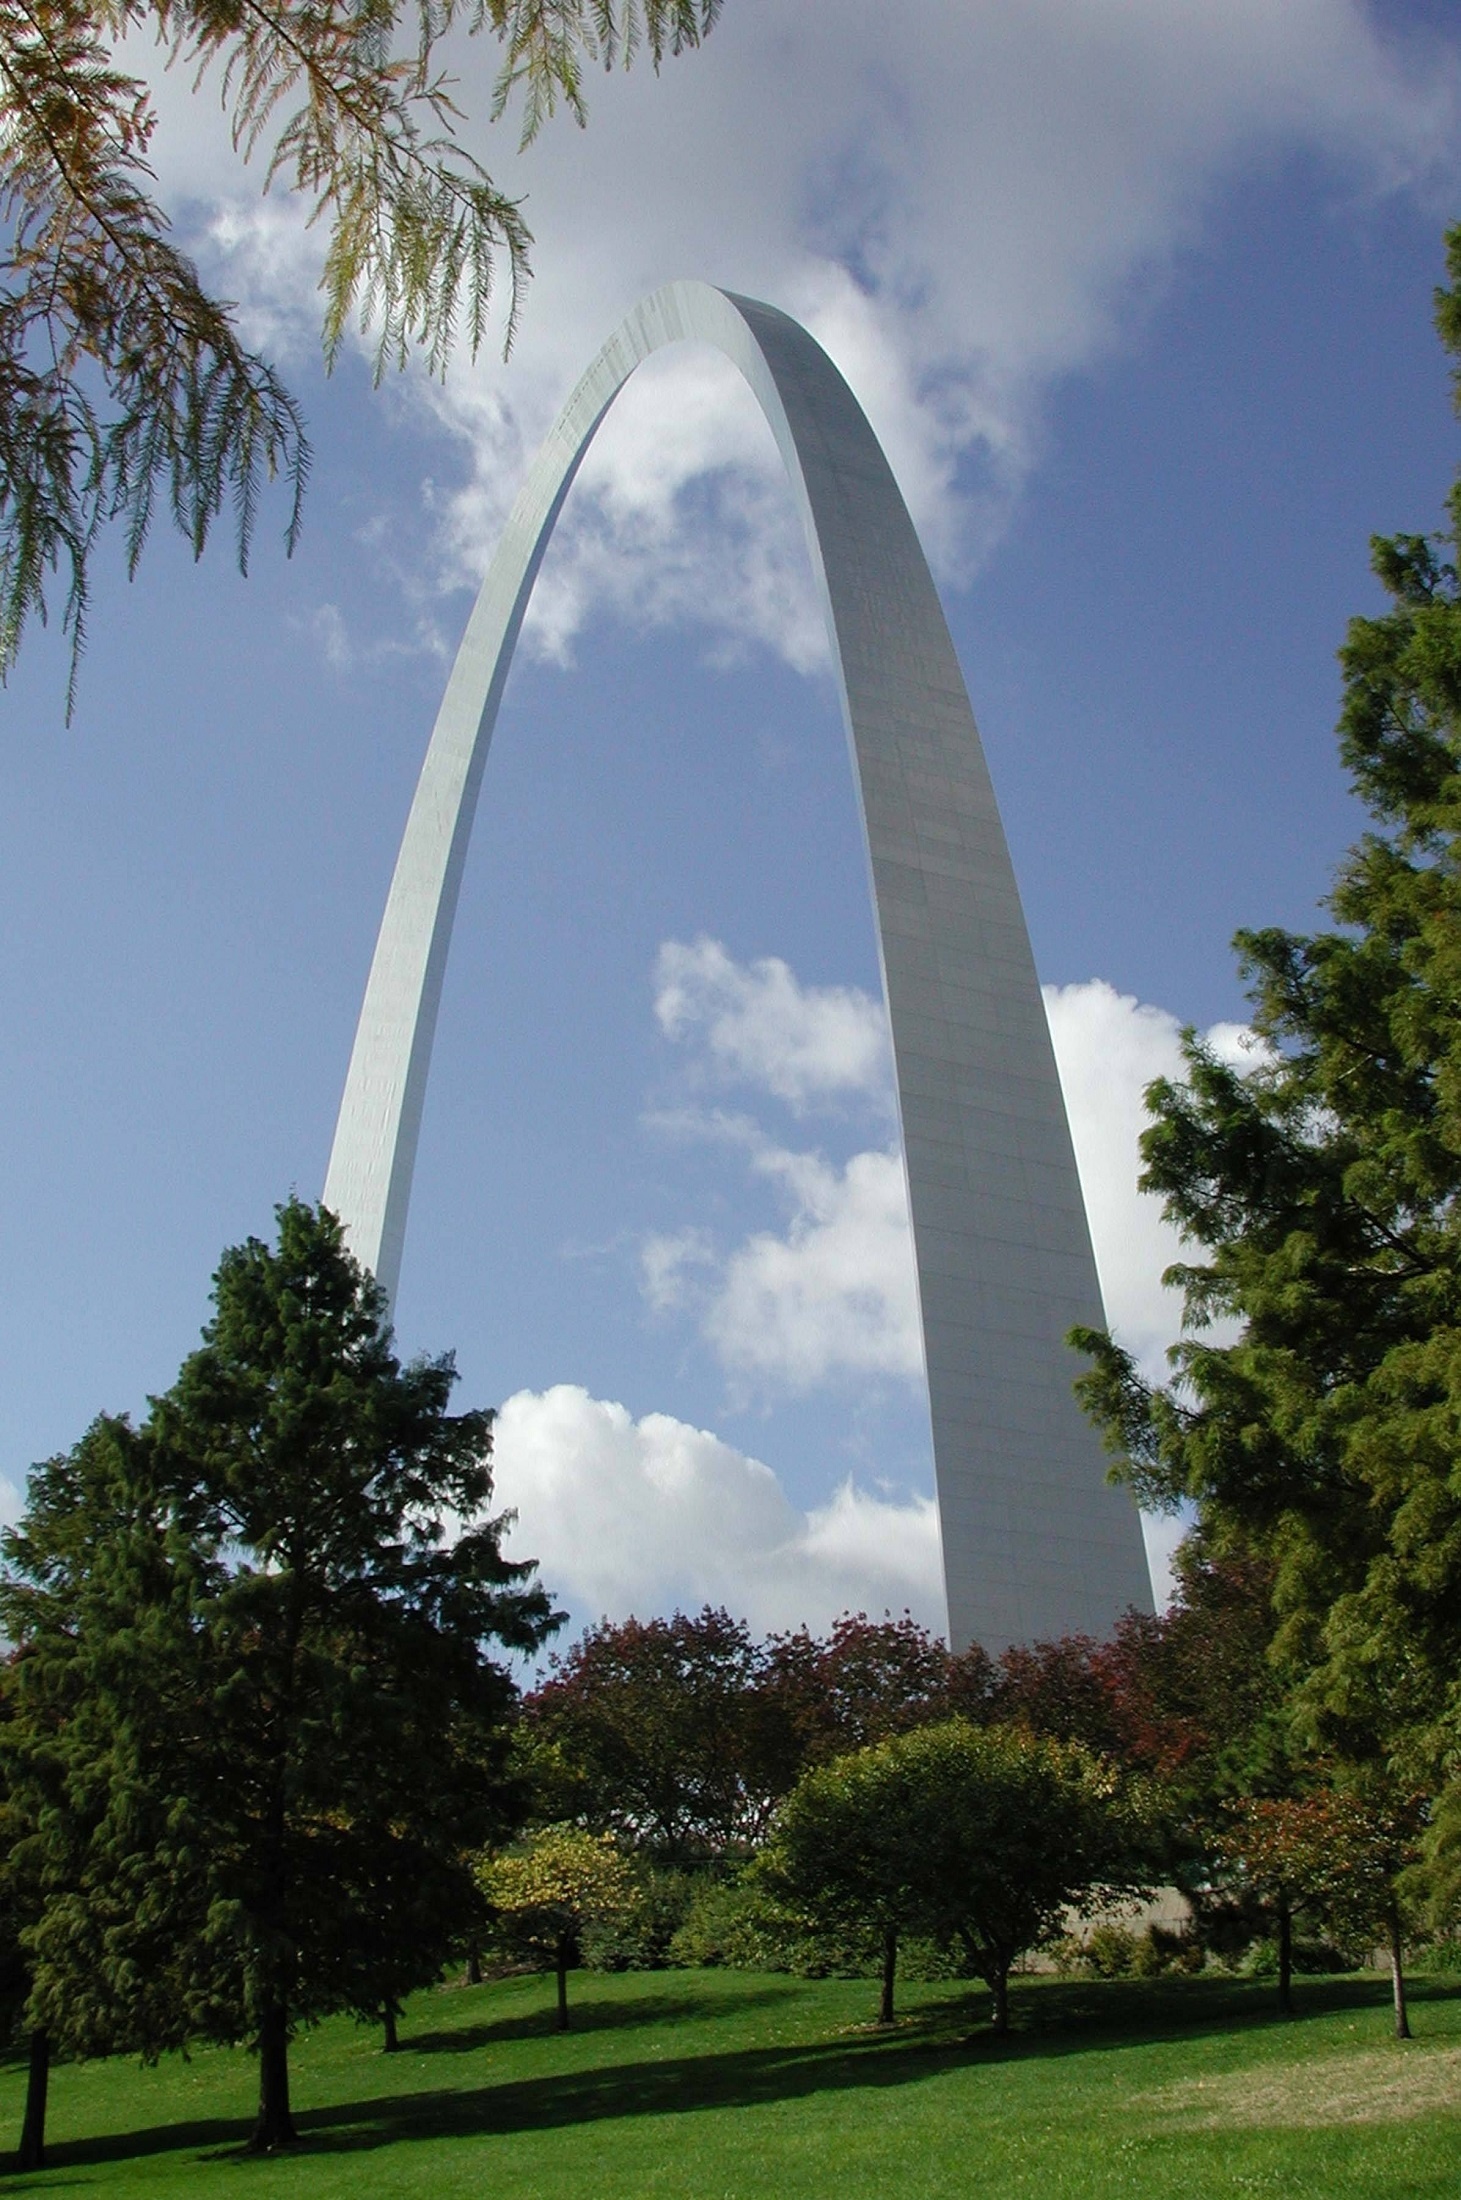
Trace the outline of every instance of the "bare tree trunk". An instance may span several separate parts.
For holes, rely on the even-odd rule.
[[[18,2163],[20,2170],[41,2170],[45,2165],[45,2135],[50,2057],[50,2036],[43,2028],[30,2032],[27,2087]]]
[[[250,2152],[267,2153],[298,2140],[290,2109],[288,2054],[288,2017],[283,2001],[269,2001],[261,2016],[259,2048],[260,2087],[258,2116],[250,2142]]]
[[[569,2017],[567,1991],[567,1980],[569,1945],[566,1938],[560,1938],[557,1945],[557,2005],[556,2028],[563,2031],[569,2028]]]
[[[480,1985],[483,1979],[480,1950],[474,1942],[467,1951],[465,1970],[463,1984],[468,1985]]]
[[[898,1944],[897,1929],[890,1927],[884,1931],[880,1999],[877,2023],[881,2026],[891,2026],[894,2021],[895,1985]]]
[[[1278,1900],[1278,1998],[1280,2012],[1287,2017],[1293,2015],[1292,1977],[1293,1957],[1292,1909],[1287,1895],[1281,1894]]]
[[[388,1999],[384,2005],[382,2013],[383,2025],[383,2053],[395,2053],[400,2049],[397,2026],[399,2007],[393,1999]]]
[[[1412,2037],[1408,2016],[1407,2001],[1403,1965],[1403,1942],[1398,1909],[1392,1904],[1387,1920],[1396,2038],[1404,2040]]]
[[[999,2037],[1007,2037],[1010,2027],[1009,2018],[1008,1965],[997,1968],[990,1982],[993,1998],[992,2024],[995,2035]]]

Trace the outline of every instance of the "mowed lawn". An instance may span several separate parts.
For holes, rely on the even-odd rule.
[[[1300,1981],[1301,2015],[1279,2021],[1268,1985],[1195,1979],[1150,1985],[1020,1981],[1015,1995],[1016,2037],[998,2047],[980,2022],[984,2004],[942,1986],[909,1986],[893,2033],[872,2030],[873,1985],[716,1972],[575,1976],[573,2030],[551,2032],[549,1982],[531,1977],[417,1996],[402,2027],[402,2052],[387,2058],[371,2033],[334,2021],[299,2041],[292,2060],[301,2149],[271,2161],[242,2156],[255,2080],[246,2056],[211,2049],[147,2072],[123,2061],[60,2067],[52,2077],[51,2166],[39,2176],[6,2175],[0,2191],[229,2200],[473,2195],[488,2200],[606,2200],[651,2195],[693,2200],[1040,2195],[1043,2200],[1257,2194],[1451,2200],[1461,2191],[1461,1980],[1429,1980],[1416,1987],[1414,2043],[1394,2042],[1383,1980]],[[0,2140],[15,2145],[24,2073],[12,2062],[0,2077]]]

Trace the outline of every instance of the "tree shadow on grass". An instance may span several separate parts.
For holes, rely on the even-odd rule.
[[[1307,1976],[1294,1980],[1294,2015],[1286,2017],[1278,2008],[1276,1980],[1234,1978],[1042,1981],[1034,1992],[1016,1992],[1017,2025],[1011,2040],[1003,2044],[986,2035],[988,2047],[1049,2058],[1148,2046],[1185,2038],[1271,2027],[1290,2032],[1311,2018],[1361,2011],[1389,2010],[1392,1990],[1388,1978],[1360,1975]],[[1407,1981],[1413,2009],[1458,1998],[1450,1981],[1421,1977]]]
[[[908,2083],[965,2058],[956,2043],[920,2032],[890,2037],[871,2032],[858,2038],[621,2063],[451,2091],[407,2092],[295,2112],[304,2155],[361,2153],[405,2142],[509,2135],[621,2118],[666,2115],[803,2098],[824,2090]],[[251,2117],[183,2122],[55,2145],[48,2150],[47,2190],[58,2182],[51,2173],[179,2150],[196,2152],[205,2159],[238,2158],[247,2142]],[[6,2195],[39,2189],[34,2179],[10,2176],[3,2185]]]
[[[454,2090],[396,2093],[296,2113],[304,2154],[345,2154],[416,2141],[504,2136],[610,2120],[789,2102],[822,2093],[903,2086],[976,2062],[1047,2059],[1221,2033],[1278,2019],[1261,1982],[1229,1981],[1053,1983],[1017,1995],[1018,2027],[1007,2041],[968,2028],[987,2005],[982,1991],[961,1989],[918,2006],[891,2034],[869,2027],[828,2039],[612,2064]],[[52,2170],[77,2169],[176,2150],[236,2158],[247,2140],[251,2118],[188,2121],[55,2146],[51,2151]],[[1358,1977],[1309,1983],[1293,2028],[1301,2033],[1303,2017],[1383,2007],[1389,1982]],[[784,1988],[749,1988],[719,2003],[668,1995],[626,2006],[647,2012],[657,2001],[700,2019],[720,2005],[776,1999]],[[1454,1981],[1416,1981],[1416,2005],[1457,1999]],[[36,2191],[35,2180],[10,2177],[5,2193]],[[47,2173],[46,2190],[73,2182]]]
[[[899,2085],[919,2080],[962,2058],[956,2045],[917,2035],[892,2041],[876,2039],[751,2048],[558,2073],[448,2094],[398,2096],[323,2109],[296,2119],[313,2152],[349,2153],[412,2140],[514,2135],[610,2120],[684,2114],[712,2108],[745,2107],[791,2101],[831,2090]]]
[[[570,2001],[570,2031],[576,2034],[627,2030],[642,2026],[682,2022],[709,2023],[767,2005],[784,2003],[788,1997],[782,1986],[751,1987],[719,1993],[712,1999],[688,1992],[655,1994],[633,1999],[584,1996]],[[506,2043],[549,2036],[555,2029],[553,2004],[548,2001],[528,2012],[448,2029],[402,2033],[402,2053],[463,2054]]]
[[[1380,2007],[1388,2001],[1388,1981],[1331,1978],[1314,1984],[1297,2020],[1282,2020],[1262,1996],[1265,1982],[1229,1981],[1167,1983],[1137,1982],[1113,1995],[1087,1984],[1057,1984],[1019,1997],[1021,2023],[1002,2041],[979,2022],[988,2006],[987,1992],[963,1987],[917,2006],[891,2034],[870,2024],[828,2039],[620,2064],[518,2080],[458,2093],[406,2096],[320,2110],[298,2120],[312,2151],[348,2153],[416,2139],[509,2135],[601,2121],[783,2103],[831,2092],[899,2087],[978,2062],[1042,2060],[1234,2031],[1269,2017],[1287,2029],[1311,2015]]]
[[[177,2151],[242,2153],[253,2126],[252,2115],[233,2118],[202,2118],[68,2142],[48,2142],[46,2171],[22,2175],[14,2169],[15,2155],[0,2153],[0,2191],[5,2195],[61,2191],[93,2181],[56,2175],[59,2170],[90,2168]]]

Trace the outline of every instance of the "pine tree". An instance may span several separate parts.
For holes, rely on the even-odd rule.
[[[1185,1323],[1170,1386],[1147,1386],[1127,1354],[1099,1332],[1078,1335],[1097,1363],[1080,1387],[1141,1496],[1150,1503],[1196,1502],[1211,1549],[1254,1552],[1274,1567],[1275,1663],[1291,1680],[1295,1733],[1352,1764],[1389,1767],[1400,1786],[1436,1791],[1454,1779],[1461,1734],[1461,1015],[1461,482],[1443,535],[1376,538],[1372,557],[1391,609],[1351,623],[1343,650],[1342,759],[1373,824],[1344,860],[1327,903],[1334,928],[1303,936],[1272,928],[1237,936],[1260,1046],[1241,1073],[1187,1035],[1185,1082],[1151,1087],[1144,1176],[1194,1251],[1173,1275],[1185,1292]],[[1448,349],[1461,360],[1461,227],[1447,239],[1452,287],[1437,293],[1437,326]],[[1237,1324],[1236,1342],[1215,1342],[1214,1322]]]
[[[149,2059],[187,2039],[199,1999],[197,1978],[183,1975],[206,1922],[206,1893],[192,1862],[202,1822],[191,1792],[190,1761],[201,1740],[194,1651],[200,1572],[197,1550],[159,1485],[153,1444],[124,1420],[101,1418],[71,1452],[34,1470],[23,1523],[4,1538],[0,1623],[15,1645],[0,1688],[7,1966],[14,2018],[29,2039],[29,2082],[21,2151],[22,2166],[39,2167],[43,2158],[47,2084],[52,2050],[86,2054],[132,2049]]]
[[[339,2008],[377,2018],[434,1975],[478,1902],[471,1855],[512,1828],[519,1802],[506,1760],[515,1689],[493,1648],[536,1651],[554,1622],[545,1593],[501,1553],[502,1520],[489,1516],[491,1414],[447,1411],[456,1372],[449,1357],[399,1363],[377,1285],[349,1256],[334,1218],[294,1200],[280,1208],[277,1249],[253,1239],[223,1256],[204,1340],[138,1432],[111,1422],[33,1480],[27,1517],[10,1541],[0,1617],[18,1645],[22,1688],[34,1701],[26,1777],[65,1807],[32,1811],[44,1826],[44,1906],[22,1937],[33,1961],[32,2020],[79,2049],[130,2043],[152,2053],[192,2036],[251,2039],[260,2055],[259,2151],[291,2141],[287,2047],[296,2024]]]
[[[502,1521],[489,1517],[491,1414],[447,1412],[456,1372],[449,1356],[402,1366],[393,1353],[381,1291],[346,1252],[336,1220],[293,1199],[280,1209],[277,1251],[254,1239],[226,1254],[215,1279],[215,1315],[169,1394],[154,1403],[152,1425],[181,1502],[196,1508],[199,1532],[227,1564],[206,1605],[208,1861],[211,1939],[221,1974],[260,2053],[259,2150],[290,2140],[287,2043],[297,2022],[342,2006],[370,2016],[437,1971],[474,1890],[468,1855],[502,1831],[510,1680],[487,1646],[536,1651],[553,1621],[546,1594],[500,1552]],[[379,1907],[382,1884],[406,1887],[429,1876],[442,1886],[436,1932],[425,1930],[416,1905]]]

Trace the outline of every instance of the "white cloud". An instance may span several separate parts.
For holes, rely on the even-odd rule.
[[[501,1407],[495,1433],[495,1498],[520,1515],[508,1550],[538,1559],[545,1585],[588,1615],[626,1616],[723,1602],[761,1631],[806,1625],[824,1631],[843,1610],[911,1611],[928,1626],[942,1631],[944,1618],[936,1508],[928,1497],[894,1501],[843,1483],[826,1504],[804,1513],[792,1504],[771,1469],[708,1432],[661,1413],[635,1420],[622,1404],[597,1400],[580,1387],[562,1384],[543,1393],[519,1392]]]
[[[783,959],[767,957],[746,965],[735,962],[721,943],[703,936],[692,944],[669,940],[661,947],[656,965],[654,1006],[659,1025],[669,1039],[698,1046],[717,1075],[755,1085],[800,1111],[844,1095],[891,1100],[891,1064],[886,1021],[881,1004],[857,987],[804,987]]]
[[[646,1295],[657,1311],[694,1310],[702,1335],[734,1382],[803,1391],[834,1381],[920,1377],[922,1357],[904,1175],[897,1150],[860,1152],[839,1167],[815,1153],[793,1152],[767,1138],[752,1118],[684,1115],[660,1120],[742,1150],[752,1171],[777,1183],[793,1210],[785,1230],[755,1232],[719,1262],[708,1234],[697,1229],[650,1239],[643,1250]],[[1157,1077],[1181,1077],[1180,1024],[1175,1016],[1095,980],[1043,990],[1110,1323],[1154,1380],[1166,1375],[1165,1350],[1180,1328],[1181,1300],[1160,1281],[1183,1248],[1155,1198],[1138,1190],[1145,1089]],[[656,1007],[662,1027],[674,1038],[699,1045],[711,1068],[806,1111],[815,1096],[876,1085],[887,1055],[882,1005],[857,989],[805,989],[783,962],[737,965],[720,944],[702,939],[692,950],[671,942],[659,957]],[[887,1510],[849,1490],[813,1520],[821,1534],[893,1533]],[[1172,1558],[1187,1520],[1146,1517],[1142,1524],[1155,1597],[1165,1607],[1173,1589]],[[1261,1057],[1247,1026],[1223,1022],[1204,1035],[1219,1057],[1242,1069]],[[904,1536],[918,1527],[905,1508],[894,1508]]]
[[[759,1230],[722,1258],[700,1229],[653,1235],[642,1245],[642,1281],[648,1303],[658,1312],[690,1307],[722,1367],[737,1381],[804,1391],[845,1376],[917,1378],[923,1369],[918,1307],[902,1161],[897,1149],[860,1151],[839,1166],[818,1152],[794,1151],[770,1136],[753,1115],[681,1109],[650,1116],[652,1128],[713,1141],[743,1155],[749,1172],[774,1186],[788,1214],[782,1231]],[[854,1098],[884,1111],[891,1106],[891,1059],[883,1005],[858,987],[807,987],[779,957],[739,964],[719,941],[703,937],[694,943],[665,942],[655,964],[655,1011],[662,1031],[682,1047],[689,1083],[734,1082],[784,1104],[800,1117]]]
[[[727,1258],[702,1319],[702,1330],[727,1372],[804,1390],[847,1376],[917,1378],[922,1372],[922,1347],[903,1163],[898,1151],[861,1151],[839,1168],[819,1156],[767,1145],[753,1157],[754,1169],[782,1185],[794,1210],[786,1233],[757,1232]]]
[[[1181,1080],[1180,1024],[1177,1017],[1097,980],[1043,989],[1109,1323],[1151,1379],[1163,1379],[1168,1372],[1164,1353],[1180,1329],[1181,1297],[1160,1283],[1165,1269],[1190,1254],[1162,1215],[1160,1199],[1137,1189],[1142,1165],[1138,1140],[1147,1123],[1143,1094],[1159,1076]],[[1204,1035],[1219,1057],[1242,1069],[1262,1058],[1246,1026],[1222,1022]]]
[[[1317,150],[1360,195],[1416,188],[1449,205],[1457,173],[1457,45],[1439,34],[1384,32],[1362,0],[924,0],[913,16],[879,0],[733,0],[704,50],[665,67],[595,82],[587,132],[558,121],[520,158],[505,132],[471,134],[499,181],[526,194],[538,269],[512,362],[458,363],[444,389],[416,376],[415,392],[461,440],[471,479],[434,509],[447,571],[480,572],[529,453],[587,360],[635,297],[673,275],[698,275],[785,306],[813,327],[867,404],[941,572],[956,579],[985,551],[1038,448],[1041,401],[1055,380],[1123,341],[1225,175],[1278,147]],[[817,611],[766,431],[724,364],[689,350],[642,370],[607,424],[567,513],[533,608],[537,646],[561,655],[583,618],[604,607],[640,622],[694,618],[730,641],[755,636],[804,666],[821,654]],[[287,345],[313,319],[320,240],[288,205],[260,209],[241,182],[209,95],[195,99],[178,71],[163,82],[164,124],[153,146],[169,197],[211,205],[212,245],[256,326]],[[456,55],[466,110],[484,114],[497,51],[479,40]]]
[[[441,637],[433,622],[419,616],[412,631],[403,626],[396,631],[364,636],[353,632],[338,604],[327,601],[318,605],[306,618],[297,618],[291,623],[311,633],[320,648],[325,663],[332,672],[345,675],[398,658],[417,656],[441,657],[444,653]]]
[[[694,1270],[713,1264],[715,1256],[708,1234],[701,1229],[689,1228],[674,1233],[652,1234],[643,1241],[640,1252],[642,1285],[646,1301],[654,1311],[665,1312],[683,1304],[687,1295],[689,1279]]]
[[[702,1336],[738,1389],[805,1391],[846,1378],[918,1380],[923,1366],[918,1300],[902,1160],[897,1149],[861,1151],[839,1166],[816,1152],[787,1150],[751,1124],[750,1134],[725,1141],[744,1148],[751,1173],[775,1183],[789,1212],[784,1229],[755,1231],[727,1254],[719,1253],[709,1233],[697,1228],[648,1235],[641,1244],[641,1284],[647,1304],[657,1313],[693,1312]],[[719,1139],[726,1119],[686,1115],[651,1119],[659,1126]]]
[[[788,1214],[780,1230],[759,1230],[719,1257],[708,1233],[698,1228],[651,1236],[642,1249],[644,1291],[655,1311],[691,1310],[722,1366],[737,1382],[805,1390],[851,1377],[920,1378],[922,1359],[904,1174],[897,1149],[866,1149],[840,1163],[781,1144],[752,1115],[679,1110],[650,1117],[653,1127],[712,1140],[742,1154],[749,1173],[776,1186]],[[1109,1321],[1151,1377],[1166,1374],[1165,1349],[1180,1330],[1180,1298],[1160,1281],[1183,1250],[1156,1197],[1138,1191],[1145,1088],[1158,1077],[1181,1077],[1180,1022],[1174,1015],[1094,980],[1043,990]],[[807,988],[779,958],[738,964],[721,943],[703,937],[692,946],[667,942],[657,960],[655,1006],[661,1028],[685,1046],[690,1080],[732,1079],[805,1115],[843,1094],[883,1095],[889,1059],[883,1004],[859,988]],[[1218,1056],[1242,1068],[1257,1059],[1247,1027],[1224,1022],[1205,1034]]]

